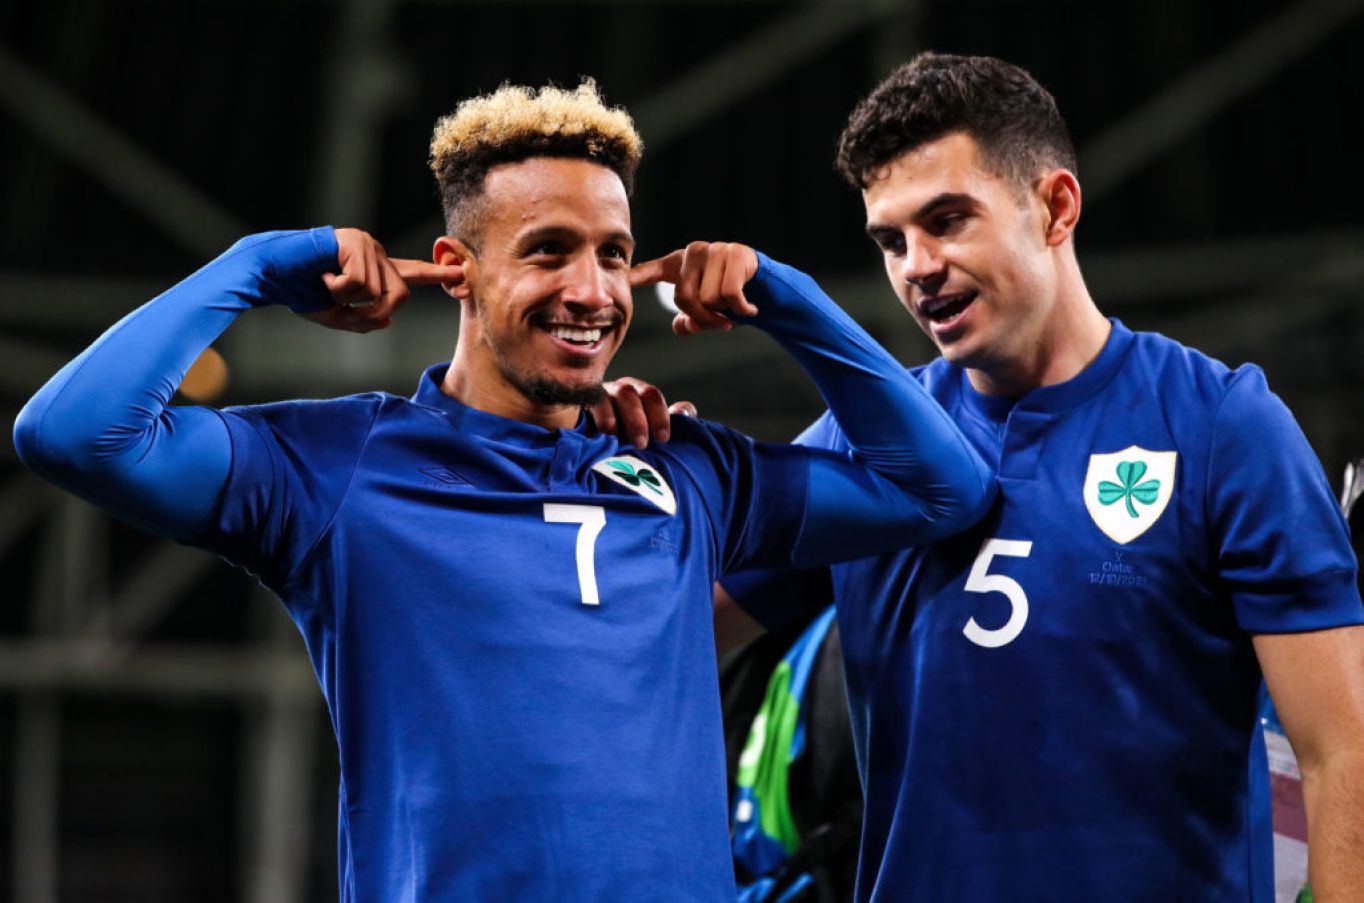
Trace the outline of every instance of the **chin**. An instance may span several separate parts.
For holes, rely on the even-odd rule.
[[[523,382],[520,387],[523,393],[530,399],[543,405],[571,405],[583,407],[593,405],[605,398],[605,391],[600,379],[583,381],[566,382],[542,375]]]

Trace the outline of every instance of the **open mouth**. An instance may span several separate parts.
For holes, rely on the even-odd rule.
[[[613,331],[618,324],[613,322],[596,324],[575,324],[544,322],[537,325],[560,344],[581,352],[591,352],[600,347],[605,337]]]
[[[583,346],[593,345],[600,341],[604,331],[604,327],[593,327],[587,328],[555,325],[551,324],[545,327],[547,332],[556,338],[574,345]]]
[[[947,324],[959,317],[975,300],[978,293],[973,291],[963,293],[934,295],[921,301],[920,308],[926,317],[935,324]]]

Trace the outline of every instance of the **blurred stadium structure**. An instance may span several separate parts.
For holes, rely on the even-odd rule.
[[[908,364],[932,353],[885,288],[874,248],[861,236],[861,202],[831,171],[832,147],[851,105],[896,63],[922,48],[996,54],[1028,67],[1054,91],[1076,135],[1086,207],[1080,258],[1099,306],[1137,328],[1158,329],[1233,364],[1256,360],[1296,414],[1336,484],[1346,460],[1364,453],[1364,181],[1359,171],[1364,91],[1364,0],[1099,5],[1071,0],[810,0],[553,2],[422,0],[55,0],[0,5],[0,405],[8,424],[30,392],[105,327],[248,232],[329,222],[369,228],[397,254],[425,257],[440,226],[425,154],[431,124],[463,97],[507,81],[572,85],[586,73],[635,114],[648,146],[634,205],[641,256],[664,251],[690,238],[737,237],[807,270]],[[7,441],[0,446],[0,898],[24,902],[335,900],[335,752],[326,716],[298,636],[266,591],[209,555],[141,535],[25,474]],[[271,310],[244,317],[218,345],[233,374],[224,404],[377,388],[409,394],[423,365],[449,356],[457,313],[441,294],[415,297],[388,333],[344,337]],[[649,378],[713,416],[772,440],[791,436],[818,410],[818,396],[760,335],[674,340],[651,300],[640,297],[636,326],[613,372]]]

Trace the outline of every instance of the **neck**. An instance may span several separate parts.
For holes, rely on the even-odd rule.
[[[450,397],[472,408],[501,417],[540,426],[548,430],[571,429],[576,426],[581,415],[581,407],[574,405],[549,405],[532,400],[498,373],[492,374],[480,372],[478,368],[467,366],[457,353],[442,381],[441,390]]]
[[[968,378],[975,389],[982,394],[1011,397],[1017,397],[1035,389],[1068,381],[1080,373],[1099,356],[1110,334],[1111,324],[1098,309],[1088,292],[1072,252],[1067,255],[1056,294],[1037,327],[994,361],[983,362],[980,367],[967,369]]]

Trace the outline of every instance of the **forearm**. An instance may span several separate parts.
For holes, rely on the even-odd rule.
[[[1317,765],[1304,767],[1304,795],[1308,820],[1309,877],[1317,903],[1364,900],[1364,750],[1341,751]]]
[[[846,529],[858,530],[859,518],[889,504],[903,514],[888,526],[899,545],[935,538],[963,529],[980,517],[994,496],[994,480],[988,469],[944,411],[912,376],[839,308],[805,274],[760,256],[759,272],[744,290],[760,311],[751,321],[781,344],[811,376],[851,446],[852,457],[863,469],[841,471],[818,461],[812,474],[810,503],[813,515],[832,514],[834,529],[801,544],[815,546],[824,541],[839,543]],[[855,501],[856,517],[841,516]]]
[[[329,229],[310,232],[268,234],[246,238],[212,263],[125,317],[61,370],[28,402],[15,423],[15,446],[24,462],[43,477],[150,530],[179,538],[191,536],[209,517],[232,460],[226,430],[215,411],[167,406],[192,362],[242,311],[268,303],[284,303],[301,311],[325,306],[326,295],[317,279],[303,280],[298,273],[323,265],[329,251],[335,261],[335,243]]]

